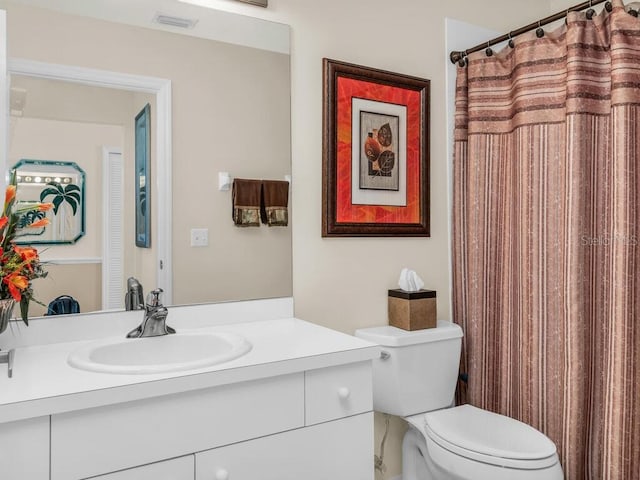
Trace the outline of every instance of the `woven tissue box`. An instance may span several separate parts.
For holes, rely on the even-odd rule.
[[[428,290],[420,290],[416,292],[409,292],[398,289],[388,290],[388,311],[389,325],[406,330],[410,331],[429,328],[435,328],[437,325],[436,291]]]

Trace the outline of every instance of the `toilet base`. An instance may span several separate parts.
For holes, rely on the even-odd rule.
[[[423,432],[410,422],[410,427],[404,436],[402,450],[403,480],[563,480],[564,476],[561,466],[557,463],[551,467],[540,470],[520,470],[499,467],[456,456],[443,449],[433,442],[427,441]]]
[[[424,437],[411,426],[407,431],[403,439],[402,452],[402,480],[429,480],[443,478],[442,472],[434,472],[434,466],[426,450],[427,446]]]

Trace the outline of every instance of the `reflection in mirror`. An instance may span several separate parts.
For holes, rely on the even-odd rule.
[[[7,8],[9,66],[12,59],[24,59],[171,80],[172,101],[170,107],[172,134],[168,146],[173,159],[170,233],[173,274],[173,304],[291,296],[291,227],[242,229],[232,226],[230,193],[216,190],[218,172],[229,172],[232,177],[281,180],[290,173],[290,100],[289,57],[280,50],[257,49],[198,37],[197,29],[210,24],[203,9],[201,20],[189,36],[99,20],[33,7],[35,1],[16,2],[0,0],[0,7]],[[31,83],[44,79],[11,75],[12,94],[27,96],[21,113],[12,112],[11,118],[8,166],[25,157],[74,161],[87,172],[86,190],[104,195],[102,163],[106,157],[118,157],[123,165],[123,270],[119,276],[124,286],[128,277],[136,276],[147,291],[156,287],[154,241],[152,235],[151,250],[135,247],[133,150],[133,119],[147,102],[151,103],[151,116],[153,120],[156,96],[130,91],[128,99],[117,96],[109,88],[102,98],[85,85],[65,84],[63,93],[53,94]],[[77,298],[76,287],[87,288],[81,307],[82,312],[103,309],[101,272],[105,265],[102,250],[105,220],[101,205],[113,209],[117,202],[87,197],[86,235],[73,245],[78,251],[69,252],[66,245],[53,245],[42,254],[51,260],[47,280],[53,287],[43,302],[65,293]],[[86,155],[52,154],[54,147],[44,141],[56,137],[61,123],[79,122],[81,128],[104,127],[112,136],[98,141]],[[151,225],[155,236],[154,219],[170,212],[158,211],[154,190],[163,178],[154,166],[154,133],[152,129],[151,174]],[[16,122],[48,122],[39,135],[22,136]],[[202,247],[191,246],[191,230],[208,229],[209,245]],[[85,118],[72,118],[75,110],[89,104],[87,99],[98,101],[97,106],[83,109]],[[64,141],[72,148],[89,135],[76,134]],[[88,158],[97,159],[98,170],[90,172]],[[123,287],[117,308],[125,308]],[[21,140],[27,151],[18,152],[16,141]],[[53,8],[58,2],[48,0],[41,5]],[[210,28],[203,37],[216,32]],[[109,119],[98,118],[98,112]]]
[[[24,177],[53,176],[53,169],[65,165],[67,175],[60,170],[61,181],[69,176],[74,164],[82,174],[83,208],[86,202],[86,235],[72,245],[55,244],[39,249],[49,275],[34,282],[34,298],[44,304],[61,295],[71,295],[79,302],[81,312],[124,308],[125,278],[134,275],[150,285],[155,284],[153,259],[149,260],[148,250],[134,247],[135,198],[134,179],[134,118],[144,105],[155,110],[155,96],[139,92],[91,86],[69,82],[14,74],[11,78],[11,93],[19,92],[24,99],[19,110],[12,109],[10,120],[10,141],[9,158],[11,162],[24,157],[45,157],[59,160],[54,162],[19,161],[16,165]],[[47,310],[44,306],[32,301],[29,316],[39,316]],[[18,184],[18,196],[25,195],[23,183]],[[103,281],[103,270],[109,268],[110,277]],[[29,243],[40,243],[32,237],[24,240]],[[43,200],[55,202],[55,196],[50,195]],[[58,159],[72,159],[76,162],[63,162]]]
[[[25,245],[32,244],[72,244],[79,240],[85,234],[85,193],[84,189],[85,173],[75,162],[68,162],[22,159],[14,166],[17,181],[16,204],[18,210],[31,204],[46,203],[52,203],[53,207],[45,212],[30,211],[18,219],[17,236],[17,244]],[[49,221],[48,225],[36,228],[24,228],[45,218]]]
[[[135,117],[135,198],[135,246],[149,249],[151,242],[150,234],[151,230],[151,217],[149,209],[151,203],[150,198],[150,189],[146,186],[149,182],[149,171],[151,147],[150,138],[150,105],[146,104],[142,110]]]

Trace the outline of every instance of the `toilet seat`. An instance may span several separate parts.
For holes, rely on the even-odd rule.
[[[490,412],[468,405],[430,412],[424,416],[424,431],[431,440],[441,447],[457,455],[488,464],[503,467],[524,470],[544,469],[552,466],[558,462],[555,445],[548,437],[530,426],[511,418]]]

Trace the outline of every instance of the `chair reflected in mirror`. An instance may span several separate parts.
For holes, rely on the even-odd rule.
[[[80,306],[78,301],[69,295],[61,295],[56,298],[49,303],[46,314],[47,316],[54,315],[73,314],[80,313]]]

